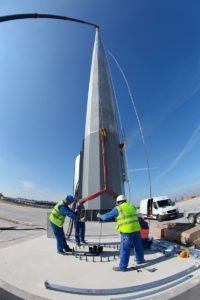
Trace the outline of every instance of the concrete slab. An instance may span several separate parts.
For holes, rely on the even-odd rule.
[[[95,296],[68,294],[45,289],[44,282],[47,280],[52,283],[70,287],[94,289],[117,288],[121,288],[139,285],[160,280],[184,270],[194,265],[195,261],[193,258],[183,259],[176,257],[162,257],[162,253],[153,253],[150,251],[145,255],[146,263],[141,273],[134,270],[124,273],[112,271],[112,267],[118,265],[119,259],[101,262],[96,262],[81,260],[72,256],[61,256],[56,253],[56,244],[55,239],[47,239],[46,234],[40,237],[37,232],[37,238],[29,240],[22,238],[18,244],[13,243],[12,246],[7,245],[0,249],[0,299],[66,299],[80,299],[84,300],[89,299],[121,299],[125,297],[129,299],[175,299],[180,294],[190,295],[192,299],[198,299],[197,293],[200,282],[200,270],[193,272],[189,278],[184,277],[182,283],[175,282],[173,287],[165,285],[160,287],[161,291],[156,288],[147,291],[155,291],[154,295],[140,298],[141,292],[130,294],[108,296]],[[100,242],[115,242],[119,241],[119,236],[114,229],[114,223],[104,223]],[[86,239],[90,242],[99,242],[100,223],[93,223],[87,222],[87,234]],[[10,297],[2,297],[3,290],[8,289],[17,296],[14,298]],[[12,222],[5,221],[1,221],[2,226],[14,226]],[[36,220],[31,207],[26,209],[27,215],[30,209],[30,216],[33,216],[33,220]],[[157,269],[154,273],[150,272],[146,269],[153,267]],[[130,267],[134,265],[134,260],[132,256],[129,265]],[[41,211],[41,218],[46,217],[46,212]],[[116,251],[116,249],[109,248],[105,248],[106,251]],[[18,207],[18,219],[20,219],[20,211]],[[40,219],[38,219],[36,224],[41,224]],[[183,295],[180,299],[186,299]],[[5,237],[5,232],[1,232]],[[73,243],[69,242],[72,247]],[[13,204],[13,211],[15,206]]]
[[[194,264],[194,260],[191,258],[185,260],[178,257],[162,257],[161,253],[149,253],[145,255],[146,263],[147,267],[153,266],[158,270],[152,273],[145,269],[142,269],[142,272],[133,271],[122,273],[113,271],[112,267],[118,265],[118,259],[114,261],[99,263],[87,262],[71,256],[64,256],[56,254],[56,245],[54,239],[48,239],[45,235],[35,239],[5,248],[0,250],[0,278],[9,284],[19,289],[35,295],[49,299],[95,299],[95,296],[67,294],[45,289],[44,283],[47,279],[50,282],[66,286],[93,289],[98,289],[127,287],[144,283],[147,283],[161,279],[186,269]],[[109,299],[109,296],[97,296],[98,299]],[[131,257],[130,266],[134,265],[133,257]],[[107,238],[102,238],[102,242],[107,241]],[[89,241],[95,240],[92,236]],[[104,250],[113,251],[109,248]]]

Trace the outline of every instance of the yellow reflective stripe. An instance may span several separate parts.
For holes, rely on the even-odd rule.
[[[133,223],[138,222],[138,220],[131,220],[133,221],[125,222],[122,224],[117,224],[118,228],[125,225]]]
[[[131,215],[127,215],[117,219],[118,220],[125,219],[131,217],[136,217],[138,215],[136,214],[129,214]]]
[[[55,214],[52,212],[52,215],[56,218],[62,221],[63,219],[63,217],[61,216],[59,216]]]
[[[60,211],[55,208],[53,210],[57,211],[56,212],[64,217],[66,216],[64,215],[60,212]]]
[[[131,217],[136,217],[137,215],[138,214],[133,214],[125,215],[124,211],[121,205],[120,204],[119,209],[122,215],[122,217],[116,219],[119,220],[125,219]]]

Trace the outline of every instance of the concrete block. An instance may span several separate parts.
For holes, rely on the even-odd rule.
[[[194,245],[196,249],[200,249],[200,238],[199,238],[193,242],[193,246]]]
[[[182,242],[181,239],[183,232],[185,232],[187,230],[192,228],[193,226],[192,224],[184,223],[168,223],[168,229],[167,227],[164,231],[164,239],[171,242],[175,242],[180,243]]]
[[[185,231],[192,228],[193,226],[192,224],[184,223],[168,223],[166,224],[161,224],[154,228],[153,233],[153,237],[155,238],[167,240],[167,241],[181,243],[181,233]]]
[[[181,232],[176,230],[175,228],[166,228],[164,231],[164,239],[170,242],[175,242],[180,243],[181,241]]]
[[[182,243],[189,246],[193,245],[194,241],[200,238],[200,226],[196,226],[192,228],[183,232],[182,231],[181,238],[181,243]]]
[[[153,229],[153,237],[156,239],[163,239],[164,237],[164,231],[168,226],[168,224],[159,224],[158,226]]]
[[[161,238],[162,238],[167,241],[172,242],[181,243],[185,245],[189,246],[193,245],[193,242],[199,238],[200,238],[200,226],[198,226],[194,227],[192,224],[184,223],[169,223],[164,225],[166,226],[163,229],[162,227],[160,228],[161,232]]]

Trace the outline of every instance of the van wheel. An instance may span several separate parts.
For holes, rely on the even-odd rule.
[[[196,217],[196,223],[200,224],[200,213],[198,213]]]
[[[195,215],[191,214],[190,216],[189,214],[188,221],[190,224],[195,224],[196,219],[195,221]]]

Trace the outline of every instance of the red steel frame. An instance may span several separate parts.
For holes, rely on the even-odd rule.
[[[101,190],[94,193],[79,200],[78,203],[85,203],[86,201],[94,199],[104,193],[106,193],[114,197],[118,196],[117,195],[115,192],[111,191],[108,187],[107,169],[106,162],[106,132],[105,128],[101,128],[100,130],[101,138],[102,154],[103,172],[104,188]]]

